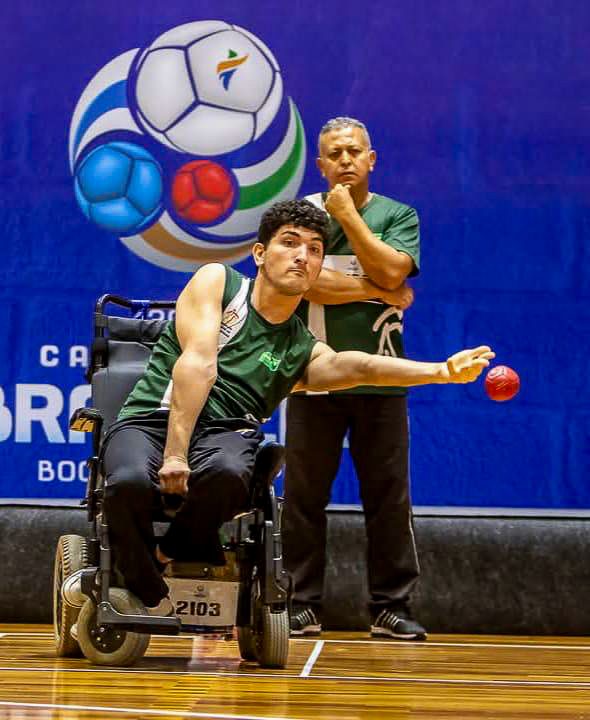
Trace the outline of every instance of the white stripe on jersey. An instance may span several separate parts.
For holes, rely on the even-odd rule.
[[[218,352],[241,330],[247,318],[248,312],[248,307],[247,298],[250,280],[243,277],[240,288],[234,297],[228,304],[223,312],[220,329],[218,343]]]

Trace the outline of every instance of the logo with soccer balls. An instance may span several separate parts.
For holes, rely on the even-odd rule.
[[[171,29],[144,49],[133,49],[111,60],[92,79],[80,97],[70,124],[69,156],[77,201],[89,221],[118,236],[129,249],[148,261],[167,269],[189,272],[209,261],[236,263],[248,255],[262,214],[274,202],[295,197],[302,182],[306,153],[304,131],[297,108],[291,99],[284,97],[281,71],[272,53],[262,41],[245,29],[220,21],[198,21]]]

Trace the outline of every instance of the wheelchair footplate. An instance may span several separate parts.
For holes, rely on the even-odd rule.
[[[177,617],[181,623],[180,632],[227,636],[232,635],[236,619],[239,588],[239,572],[234,555],[227,553],[225,566],[218,566],[197,562],[171,562],[166,571],[164,578],[170,589],[170,597]]]

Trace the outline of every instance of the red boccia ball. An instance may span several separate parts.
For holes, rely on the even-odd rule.
[[[223,166],[208,160],[197,160],[185,164],[176,172],[172,184],[172,204],[177,214],[186,221],[197,224],[208,224],[214,222],[230,208],[234,199],[234,188],[230,174]]]
[[[511,399],[518,393],[520,386],[520,380],[519,376],[514,370],[506,366],[500,365],[494,367],[488,371],[485,380],[485,388],[486,392],[491,399],[498,402],[506,401]]]

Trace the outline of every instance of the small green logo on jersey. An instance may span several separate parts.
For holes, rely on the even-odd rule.
[[[258,359],[262,363],[272,372],[276,372],[281,362],[281,358],[274,354],[270,351],[263,351]]]

